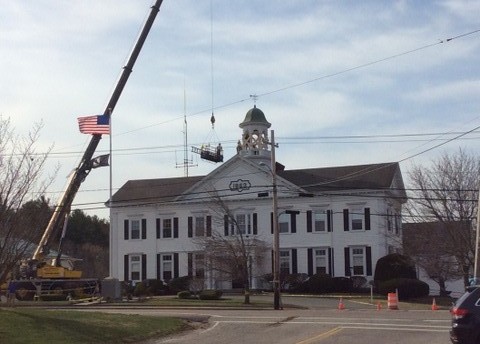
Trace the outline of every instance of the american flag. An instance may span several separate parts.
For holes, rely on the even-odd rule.
[[[93,115],[95,116],[78,117],[78,121],[80,132],[86,134],[110,134],[109,115]]]

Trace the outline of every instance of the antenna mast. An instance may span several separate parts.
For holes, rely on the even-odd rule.
[[[186,93],[185,82],[184,84],[184,114],[183,135],[183,151],[184,149],[183,163],[176,163],[176,168],[179,168],[183,167],[184,169],[184,176],[187,177],[189,176],[189,167],[196,167],[197,165],[193,163],[193,159],[188,160],[188,128],[186,116]]]

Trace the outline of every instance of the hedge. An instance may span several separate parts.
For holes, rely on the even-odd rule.
[[[422,281],[415,279],[401,278],[397,278],[386,281],[380,282],[378,288],[378,293],[385,295],[392,292],[398,291],[400,299],[407,299],[419,297],[424,297],[429,295],[429,285]]]
[[[198,298],[202,300],[218,300],[222,297],[223,293],[221,290],[203,290],[198,294]]]

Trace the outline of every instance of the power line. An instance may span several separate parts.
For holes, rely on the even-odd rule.
[[[448,140],[447,138],[443,139],[437,138],[431,140],[413,139],[412,138],[448,135],[459,135],[465,132],[454,132],[413,133],[368,135],[353,135],[321,136],[291,137],[286,136],[279,138],[279,144],[286,145],[309,144],[354,144],[377,143],[394,143],[417,142],[427,142],[444,140]],[[175,148],[181,148],[182,144],[174,145],[145,146],[126,148],[118,148],[111,150],[118,155],[134,155],[156,153],[169,153],[176,152]],[[63,152],[59,151],[54,151],[47,154],[59,158],[67,158],[74,157],[84,152],[80,151],[67,151]],[[237,140],[226,140],[224,146],[228,148],[235,148]],[[479,139],[480,137],[459,137],[466,140]],[[96,150],[97,153],[104,153],[109,152],[109,150]],[[374,140],[381,138],[389,138],[392,140]],[[46,153],[34,153],[31,155],[45,155]],[[359,141],[335,141],[337,140],[361,140]],[[469,132],[469,134],[478,133],[475,129],[473,132]],[[201,143],[193,143],[192,146],[197,146]],[[396,138],[411,138],[405,139],[393,140]],[[12,156],[18,156],[22,154],[12,154]],[[155,150],[163,150],[160,152],[155,152]],[[325,140],[323,141],[315,141],[317,140]]]
[[[361,69],[400,57],[433,47],[439,45],[451,42],[453,40],[459,39],[480,32],[480,28],[472,31],[468,32],[429,44],[424,45],[413,49],[392,55],[352,67],[333,73],[324,75],[300,82],[289,85],[273,90],[258,94],[255,95],[258,97],[263,97],[295,88],[321,80],[330,78],[350,72]],[[250,100],[250,96],[245,98],[208,109],[204,109],[193,113],[186,117],[191,117],[210,112],[211,111],[229,107]],[[184,118],[183,114],[170,120],[157,123],[123,132],[116,135],[122,135],[149,128]]]

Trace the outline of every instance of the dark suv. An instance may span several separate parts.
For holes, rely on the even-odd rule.
[[[450,336],[452,343],[459,344],[480,344],[480,286],[473,287],[468,287],[466,293],[459,299],[457,301],[451,310],[452,318],[452,328],[450,331]]]

